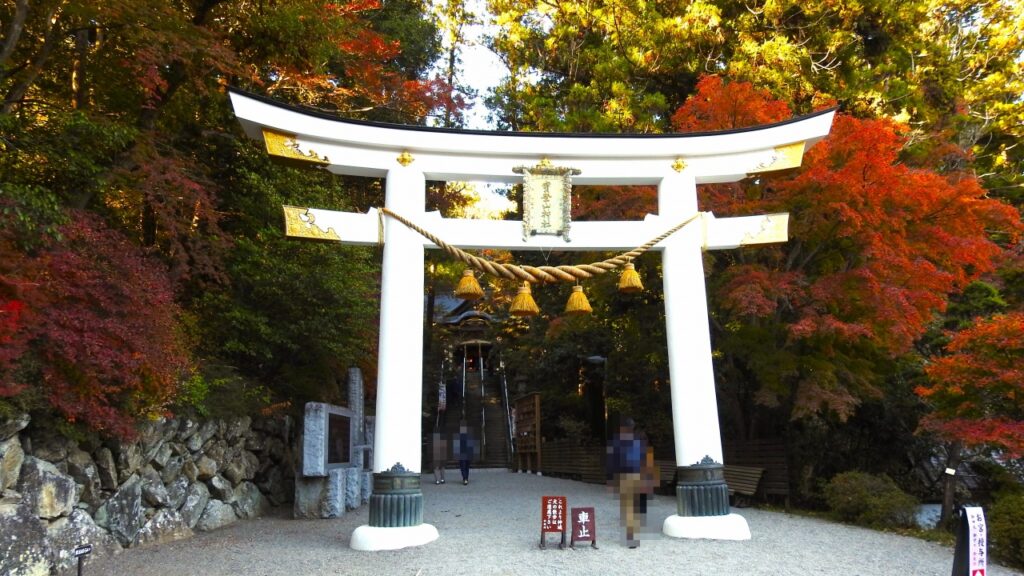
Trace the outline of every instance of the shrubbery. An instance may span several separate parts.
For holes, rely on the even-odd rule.
[[[1020,566],[1024,564],[1024,493],[1019,492],[998,498],[988,511],[987,521],[992,551],[1000,560]]]
[[[899,488],[892,479],[885,475],[877,476],[861,472],[851,471],[836,475],[825,487],[825,498],[833,513],[841,520],[875,528],[900,527],[910,527],[914,525],[915,510],[918,503],[916,499]]]

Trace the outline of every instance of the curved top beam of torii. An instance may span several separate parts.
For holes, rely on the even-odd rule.
[[[414,165],[428,180],[518,182],[523,178],[512,171],[515,167],[536,164],[544,158],[557,165],[581,169],[580,175],[572,177],[575,184],[657,184],[667,173],[686,171],[698,184],[733,182],[753,174],[800,166],[804,150],[829,134],[835,108],[773,124],[744,129],[715,132],[674,134],[567,134],[454,130],[341,119],[321,112],[285,105],[257,95],[233,89],[229,92],[235,113],[248,136],[264,142],[271,155],[314,162],[337,174],[383,177],[398,161]]]

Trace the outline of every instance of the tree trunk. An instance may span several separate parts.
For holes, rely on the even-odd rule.
[[[955,494],[957,479],[955,474],[949,474],[943,473],[943,500],[939,526],[948,526],[955,504]],[[950,443],[947,447],[948,454],[946,468],[956,471],[962,460],[962,443],[957,441]]]
[[[24,27],[24,23],[27,17],[29,5],[28,0],[16,0],[15,5],[15,12],[9,24],[4,42],[0,50],[0,80],[7,76],[5,72],[7,62],[13,53]]]
[[[75,60],[73,66],[72,77],[73,107],[78,110],[85,109],[88,105],[88,82],[86,69],[88,56],[90,47],[90,29],[83,28],[76,31],[75,36]]]
[[[14,106],[22,100],[29,89],[33,84],[47,62],[59,40],[57,20],[58,12],[64,2],[60,2],[49,13],[46,20],[48,26],[43,45],[39,53],[25,74],[6,94],[2,107],[2,113],[10,113]]]

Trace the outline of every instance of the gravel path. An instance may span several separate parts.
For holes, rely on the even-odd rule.
[[[744,542],[676,540],[659,534],[662,520],[676,511],[673,497],[656,496],[647,511],[651,533],[643,536],[638,549],[628,549],[621,538],[617,501],[602,486],[496,470],[472,471],[469,486],[460,485],[457,470],[448,470],[448,484],[437,486],[424,475],[425,520],[437,527],[441,535],[437,541],[421,547],[373,553],[353,551],[347,546],[352,529],[367,522],[367,506],[334,520],[292,520],[288,509],[257,520],[243,521],[220,530],[162,546],[128,550],[115,557],[89,560],[84,575],[221,575],[280,576],[389,574],[402,576],[617,574],[743,575],[813,574],[818,575],[949,575],[952,567],[953,548],[910,538],[781,513],[747,509],[734,510],[747,518],[754,538]],[[566,495],[570,506],[596,506],[598,550],[583,545],[574,550],[558,550],[556,535],[548,534],[548,550],[538,549],[541,495]],[[989,576],[1022,574],[1009,569],[989,564]]]

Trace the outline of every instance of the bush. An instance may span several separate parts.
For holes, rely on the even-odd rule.
[[[988,511],[988,527],[991,546],[994,555],[1007,563],[1024,566],[1024,493],[1017,492],[998,498]]]
[[[915,525],[914,518],[918,502],[914,497],[901,490],[887,475],[876,476],[862,472],[852,471],[836,475],[825,487],[825,498],[830,508],[838,519],[874,528],[911,527]]]

